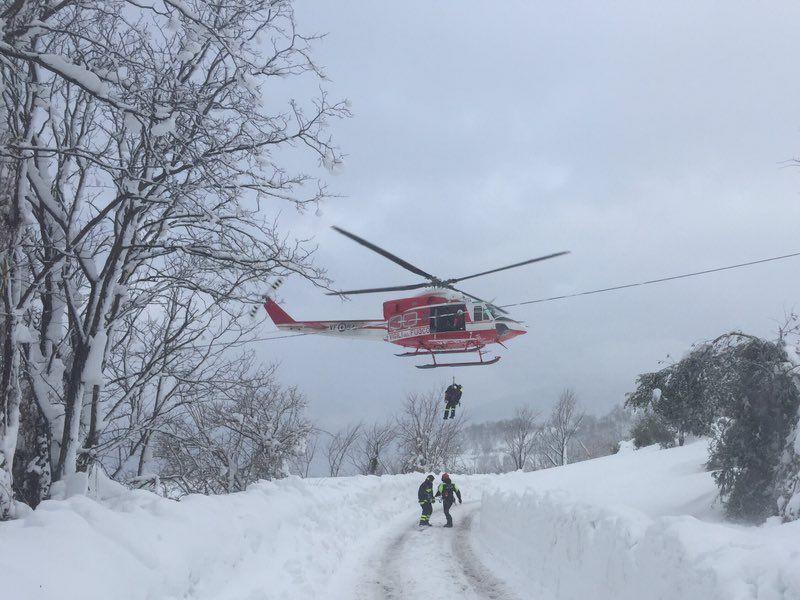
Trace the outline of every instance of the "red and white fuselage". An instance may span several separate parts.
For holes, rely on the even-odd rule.
[[[382,340],[421,353],[452,352],[463,352],[477,350],[494,343],[502,343],[527,332],[524,325],[512,319],[494,314],[491,308],[485,304],[446,290],[432,290],[416,296],[383,302],[383,320],[350,320],[296,321],[271,299],[266,299],[265,308],[278,329],[285,331],[321,334],[348,338]]]

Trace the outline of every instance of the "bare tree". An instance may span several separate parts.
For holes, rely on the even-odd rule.
[[[324,93],[306,103],[287,97],[281,108],[280,88],[271,89],[271,102],[262,102],[262,92],[274,81],[302,74],[323,77],[309,52],[313,39],[297,31],[292,5],[288,0],[163,0],[143,4],[127,0],[59,2],[17,0],[0,9],[0,88],[2,92],[0,168],[2,247],[0,251],[0,297],[2,301],[0,407],[0,518],[8,517],[12,506],[9,487],[20,416],[22,368],[48,432],[43,449],[55,480],[88,466],[108,449],[107,423],[119,423],[120,408],[150,384],[126,391],[123,403],[107,390],[114,353],[129,324],[131,311],[143,317],[169,286],[191,290],[226,313],[221,324],[235,322],[245,313],[234,305],[255,302],[265,279],[294,273],[324,286],[324,273],[313,266],[308,244],[287,238],[273,221],[276,202],[287,202],[301,210],[327,197],[323,182],[281,166],[284,147],[296,146],[327,167],[337,166],[342,157],[325,132],[329,119],[348,115],[345,103],[330,103]],[[129,430],[140,457],[146,456],[151,428]],[[194,268],[181,275],[170,266],[190,260]]]
[[[403,472],[420,471],[456,470],[458,466],[457,461],[462,448],[462,441],[464,425],[463,413],[452,419],[442,420],[441,413],[443,390],[437,387],[424,394],[415,393],[408,395],[403,409],[397,420],[398,439],[402,455],[402,468]]]
[[[161,478],[185,493],[227,493],[244,490],[249,484],[262,479],[272,479],[285,476],[289,462],[299,454],[312,428],[304,417],[305,399],[295,389],[281,387],[275,379],[275,367],[250,373],[246,362],[243,366],[230,365],[230,379],[202,392],[209,400],[187,404],[182,418],[158,433],[157,459],[163,464]]]
[[[538,436],[538,429],[537,420],[540,413],[534,412],[527,405],[516,409],[514,416],[505,428],[504,439],[507,454],[511,459],[514,469],[518,470],[530,467],[533,456],[537,448]]]
[[[293,472],[303,478],[308,478],[310,469],[316,455],[319,443],[320,433],[318,430],[313,430],[306,439],[296,456],[291,462]]]
[[[383,424],[374,424],[368,428],[362,428],[361,434],[356,442],[352,457],[353,463],[359,473],[366,475],[378,475],[390,472],[390,468],[386,461],[386,455],[397,435],[394,423],[385,423]]]
[[[577,400],[574,392],[570,389],[565,389],[561,394],[558,401],[552,411],[549,419],[542,431],[540,447],[545,458],[551,466],[562,466],[568,464],[570,443],[576,435],[584,417],[584,413],[577,410]]]
[[[329,468],[329,475],[332,477],[338,477],[345,461],[351,454],[358,440],[362,425],[360,424],[350,425],[332,435],[326,447],[326,456]]]
[[[238,347],[250,338],[251,324],[232,311],[228,296],[210,297],[198,291],[174,286],[166,286],[156,292],[148,288],[146,301],[136,303],[136,308],[128,311],[119,329],[115,346],[109,350],[106,363],[107,380],[102,393],[104,417],[98,440],[93,451],[116,478],[143,477],[154,435],[181,415],[187,404],[202,400],[202,394],[192,393],[193,388],[203,387],[230,378],[230,356],[240,354]]]

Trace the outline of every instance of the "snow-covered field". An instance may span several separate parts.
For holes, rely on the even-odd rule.
[[[0,524],[0,561],[17,599],[193,599],[418,598],[434,593],[438,598],[627,599],[735,600],[744,598],[797,600],[800,596],[800,523],[746,527],[724,523],[714,502],[715,490],[710,475],[703,470],[706,454],[704,442],[673,450],[645,449],[536,473],[457,477],[466,503],[453,509],[457,528],[417,530],[416,490],[420,476],[362,477],[281,481],[254,485],[247,492],[223,497],[194,496],[175,502],[105,484],[97,500],[81,496],[46,503],[23,519]],[[439,526],[444,520],[437,505],[432,521]]]

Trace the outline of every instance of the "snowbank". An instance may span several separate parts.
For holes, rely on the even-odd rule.
[[[411,475],[391,478],[365,477],[311,480],[290,479],[256,484],[245,492],[221,497],[190,496],[177,503],[143,491],[126,491],[98,502],[82,495],[45,503],[19,521],[0,523],[0,569],[3,590],[14,590],[13,600],[78,600],[212,599],[333,598],[330,585],[338,568],[368,548],[377,529],[395,517],[413,522],[419,510],[408,499],[415,496],[421,477]]]
[[[687,447],[662,451],[646,449],[541,472],[500,477],[484,497],[477,539],[487,564],[525,597],[565,600],[596,598],[603,600],[679,599],[684,600],[800,600],[800,523],[746,527],[723,523],[712,503],[716,492],[712,479],[702,468],[707,458],[706,445],[702,442]]]

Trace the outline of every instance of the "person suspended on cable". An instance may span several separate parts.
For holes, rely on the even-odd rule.
[[[430,526],[431,524],[429,520],[432,513],[432,508],[434,500],[433,487],[434,475],[428,475],[419,488],[418,493],[418,500],[422,510],[422,512],[419,523],[420,526]]]
[[[435,497],[440,497],[443,504],[444,513],[447,520],[445,527],[453,527],[453,522],[449,511],[454,502],[457,497],[459,504],[462,503],[461,493],[457,485],[451,479],[448,473],[443,473],[441,477],[442,482],[438,487]]]
[[[462,386],[454,382],[446,389],[444,398],[445,402],[444,419],[451,419],[455,417],[455,408],[459,405],[462,394]]]

